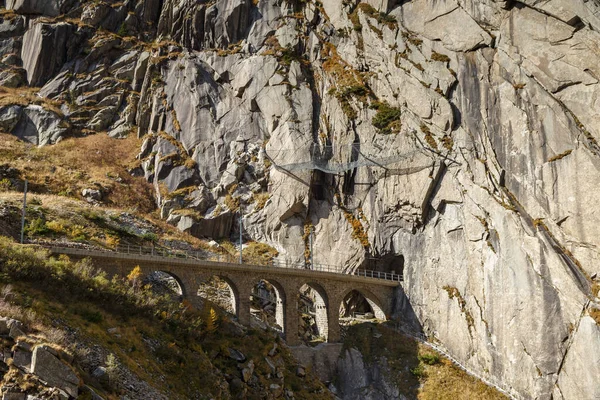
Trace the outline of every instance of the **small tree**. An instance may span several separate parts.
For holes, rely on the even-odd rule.
[[[219,322],[219,317],[217,313],[212,306],[208,306],[206,301],[205,304],[205,311],[206,317],[204,318],[206,321],[206,333],[210,334],[215,332],[218,328]]]
[[[141,287],[141,279],[142,273],[141,269],[139,265],[136,265],[128,275],[127,280],[131,286],[132,286],[136,289],[142,288]]]
[[[116,357],[113,353],[109,353],[106,360],[106,371],[108,375],[109,379],[109,384],[111,388],[115,391],[119,389],[120,381],[121,379],[120,364]]]

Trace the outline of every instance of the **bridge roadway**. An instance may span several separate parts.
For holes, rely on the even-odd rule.
[[[335,266],[315,265],[313,269],[308,269],[302,264],[273,263],[266,265],[243,264],[235,263],[232,257],[224,256],[208,256],[204,253],[184,251],[172,251],[147,247],[121,246],[114,251],[106,250],[94,250],[64,247],[46,246],[54,254],[66,254],[72,259],[90,258],[95,267],[102,269],[110,275],[127,276],[135,266],[139,266],[144,277],[158,270],[167,273],[177,281],[181,289],[182,297],[196,307],[201,307],[202,301],[198,293],[201,284],[216,276],[228,284],[231,295],[231,307],[240,323],[249,326],[250,322],[250,298],[255,285],[264,279],[273,286],[276,296],[276,322],[282,327],[286,342],[290,345],[299,344],[298,330],[299,326],[298,304],[301,286],[307,285],[316,292],[315,317],[319,335],[323,337],[329,342],[340,341],[339,308],[342,302],[351,291],[355,290],[363,295],[371,307],[376,318],[385,320],[391,314],[395,289],[401,285],[402,275],[365,270],[358,270],[353,274],[341,273]]]

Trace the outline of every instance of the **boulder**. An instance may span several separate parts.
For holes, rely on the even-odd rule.
[[[0,109],[0,132],[11,133],[17,124],[21,117],[22,107],[15,105],[10,105],[12,106],[7,106]]]
[[[278,384],[271,384],[269,387],[269,389],[274,397],[274,398],[278,398],[282,395],[283,391],[283,388]]]
[[[31,372],[50,385],[65,391],[68,395],[76,398],[78,395],[79,377],[73,371],[70,366],[66,365],[61,361],[44,346],[38,346],[34,348],[31,367]]]
[[[229,358],[239,362],[244,362],[246,359],[245,355],[239,351],[231,348],[227,348]]]
[[[254,370],[254,365],[252,361],[251,360],[248,364],[248,366],[242,369],[241,373],[243,381],[247,383],[248,382],[249,382],[252,377]]]
[[[22,86],[26,84],[26,73],[24,69],[20,68],[13,68],[0,72],[0,86],[14,88]]]
[[[110,382],[110,378],[107,370],[105,367],[99,366],[91,373],[92,377],[97,380],[100,384],[104,386],[108,386]]]
[[[33,144],[41,146],[58,142],[68,130],[68,129],[62,118],[53,112],[45,109],[41,106],[37,105],[29,105],[23,109],[21,117],[16,125],[12,130],[12,134],[23,140],[27,141]]]
[[[13,354],[13,361],[14,365],[22,369],[30,370],[32,359],[32,355],[31,351],[28,351],[20,348],[16,348]]]
[[[87,188],[82,190],[82,197],[87,201],[91,203],[95,203],[96,202],[101,201],[103,196],[101,191],[97,189],[96,189]]]
[[[114,119],[117,111],[117,107],[110,106],[101,108],[91,119],[87,126],[90,129],[96,131],[100,131],[104,130],[110,126]]]
[[[8,326],[10,330],[9,332],[9,336],[14,340],[18,339],[20,337],[26,336],[26,335],[23,330],[23,324],[19,321],[12,319],[8,321]]]

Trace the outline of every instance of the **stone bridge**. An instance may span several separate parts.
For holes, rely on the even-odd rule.
[[[355,290],[362,294],[371,307],[376,318],[384,320],[392,313],[394,290],[401,284],[399,275],[386,274],[369,271],[356,275],[297,268],[242,264],[205,260],[187,257],[183,258],[161,255],[126,252],[50,247],[52,254],[64,254],[74,259],[90,258],[95,266],[104,270],[110,275],[127,276],[135,266],[139,266],[144,277],[156,271],[167,273],[177,281],[181,289],[183,298],[195,306],[200,306],[202,301],[198,294],[199,287],[213,277],[218,277],[229,285],[234,313],[240,323],[249,326],[251,317],[250,308],[250,300],[254,287],[262,280],[269,282],[273,287],[277,297],[275,314],[277,322],[283,329],[284,337],[289,345],[299,344],[298,330],[299,320],[298,306],[301,286],[306,285],[316,292],[315,317],[319,334],[329,342],[340,341],[339,310],[340,304],[351,291]]]

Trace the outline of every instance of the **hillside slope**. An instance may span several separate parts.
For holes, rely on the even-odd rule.
[[[18,320],[23,323],[18,334],[2,332],[4,354],[12,354],[11,345],[16,342],[14,355],[3,358],[0,367],[3,378],[0,385],[3,391],[38,395],[42,398],[53,398],[47,388],[54,386],[63,389],[73,398],[89,398],[91,392],[106,398],[157,399],[264,398],[330,399],[333,395],[308,371],[297,374],[298,365],[285,344],[272,332],[244,328],[216,309],[194,310],[187,305],[175,303],[131,281],[111,279],[85,262],[73,263],[64,258],[50,258],[46,251],[17,245],[0,236],[0,258],[1,284],[0,315]],[[55,350],[76,375],[63,386],[64,379],[47,379],[35,359],[36,349],[45,345]],[[33,360],[23,361],[33,349]],[[59,368],[50,364],[48,368],[57,372]]]
[[[149,181],[162,218],[191,235],[225,239],[237,230],[234,220],[241,209],[245,238],[273,245],[282,260],[299,261],[307,257],[309,230],[314,227],[314,260],[348,271],[365,264],[381,270],[404,270],[405,290],[423,331],[467,366],[520,398],[598,398],[600,331],[597,323],[598,215],[594,208],[598,189],[598,102],[600,4],[597,0],[501,1],[492,0],[314,1],[221,0],[212,2],[174,0],[106,1],[7,1],[1,15],[0,130],[36,145],[52,144],[63,138],[108,133],[111,137],[137,136],[142,140],[137,163],[125,169]],[[26,155],[5,161],[24,178],[35,179],[36,172],[27,170]],[[109,180],[95,176],[92,183],[103,194],[118,190]],[[70,194],[80,196],[81,187],[75,180]]]

